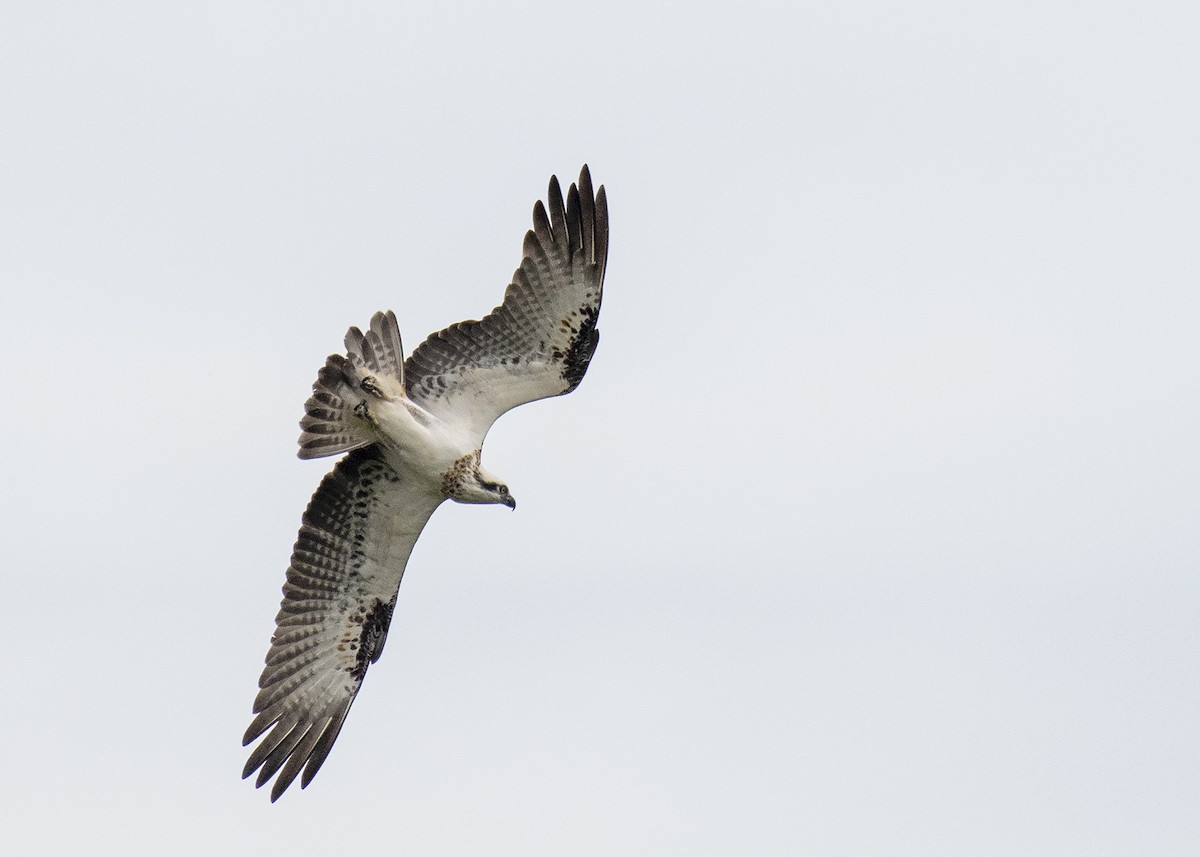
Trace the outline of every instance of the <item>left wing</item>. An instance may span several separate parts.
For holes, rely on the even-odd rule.
[[[323,479],[304,515],[284,587],[284,596],[254,706],[256,716],[245,734],[244,745],[262,737],[243,770],[243,778],[259,770],[256,784],[259,788],[278,773],[270,795],[274,802],[302,771],[301,787],[307,786],[330,752],[369,667],[381,655],[406,562],[428,518],[444,498],[407,484],[382,458],[377,446],[353,450]]]
[[[584,165],[577,185],[570,186],[565,205],[557,179],[551,177],[547,199],[550,214],[539,200],[533,207],[533,228],[525,236],[522,261],[500,305],[480,321],[462,321],[428,337],[405,361],[405,379],[408,396],[437,416],[462,424],[480,444],[493,422],[507,410],[530,401],[571,392],[582,380],[599,339],[597,325],[608,246],[608,214],[604,187],[593,196],[590,173]]]

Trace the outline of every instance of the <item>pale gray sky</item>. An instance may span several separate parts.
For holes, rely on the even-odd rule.
[[[0,11],[0,339],[9,388],[0,462],[5,594],[0,599],[0,763],[6,854],[821,855],[1191,855],[1200,851],[1200,161],[1200,11],[1190,2],[602,4],[60,4],[11,0]],[[447,505],[436,514],[412,557],[388,643],[320,776],[273,804],[239,777],[246,724],[300,513],[328,464],[295,459],[296,422],[316,371],[348,327],[392,307],[409,343],[498,303],[549,173],[571,180],[585,160],[609,192],[612,232],[600,350],[576,394],[514,411],[496,425],[483,455],[520,498],[520,511]]]

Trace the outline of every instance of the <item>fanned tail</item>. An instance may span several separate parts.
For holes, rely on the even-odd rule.
[[[299,440],[298,456],[302,459],[312,459],[334,455],[370,444],[374,439],[370,424],[356,415],[353,408],[359,399],[355,397],[355,388],[358,384],[354,365],[342,355],[330,355],[326,363],[320,370],[311,395],[305,405],[305,414],[300,423],[302,430]]]
[[[395,315],[390,311],[376,312],[366,333],[352,326],[345,336],[347,356],[331,355],[319,372],[312,393],[305,406],[305,415],[300,422],[299,458],[310,459],[335,455],[371,444],[376,438],[373,426],[358,411],[367,396],[388,399],[401,398],[404,394],[404,357],[402,343]]]
[[[356,327],[351,327],[344,338],[348,357],[374,375],[380,376],[380,386],[397,397],[404,390],[404,358],[402,342],[395,314],[391,310],[384,312],[376,312],[372,318],[369,329],[364,333]],[[390,382],[395,382],[396,390],[389,390]]]

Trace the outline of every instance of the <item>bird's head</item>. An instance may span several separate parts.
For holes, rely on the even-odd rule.
[[[506,484],[480,466],[476,466],[465,472],[460,471],[460,475],[451,485],[448,494],[454,500],[461,503],[478,504],[501,504],[515,510],[516,503]]]
[[[479,503],[496,503],[505,505],[511,509],[515,510],[516,502],[506,485],[481,467],[475,469],[474,482],[478,492],[479,499],[472,501]]]

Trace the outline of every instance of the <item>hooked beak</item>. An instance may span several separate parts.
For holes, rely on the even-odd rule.
[[[516,503],[515,499],[510,494],[502,503],[515,512],[516,507]]]

